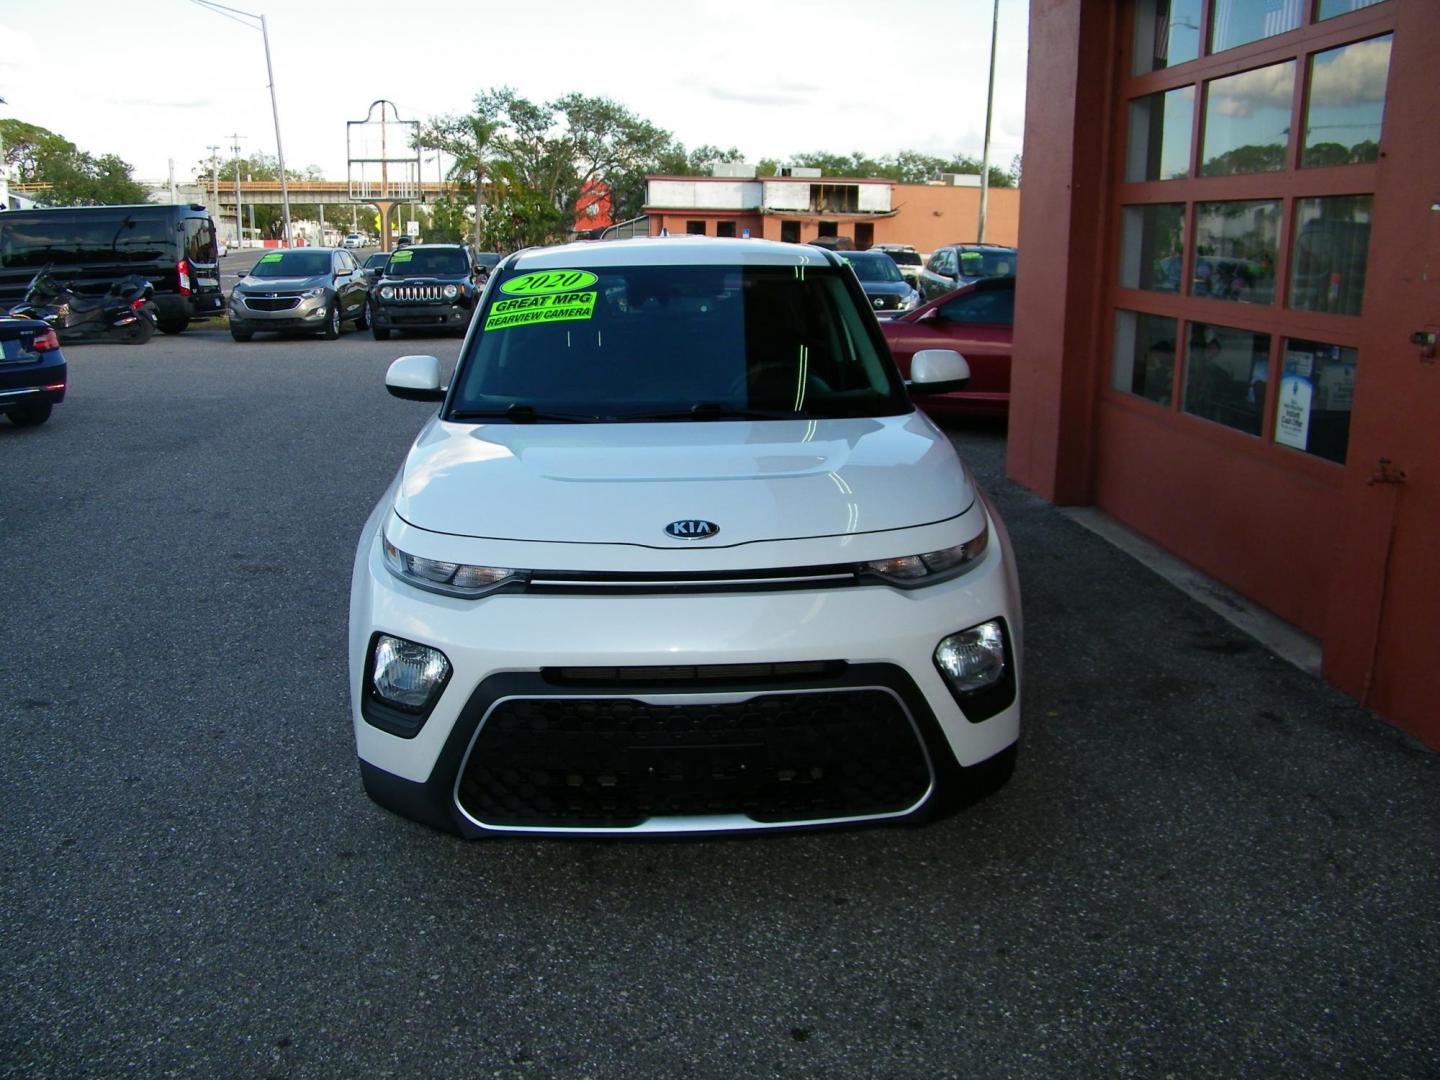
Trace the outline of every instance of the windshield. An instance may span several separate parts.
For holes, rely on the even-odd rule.
[[[369,256],[364,265],[366,269],[371,269],[383,267],[390,257],[388,252],[377,252]]]
[[[860,281],[865,283],[886,282],[902,282],[903,280],[895,262],[885,254],[859,254],[841,252],[841,256],[851,267]]]
[[[811,268],[800,278],[796,267],[646,266],[508,273],[492,291],[456,376],[447,418],[459,420],[509,415],[512,419],[627,420],[680,420],[735,417],[778,419],[896,415],[912,409],[882,338],[859,310],[858,290],[833,268]]]
[[[464,252],[456,248],[413,248],[395,252],[390,258],[387,273],[388,277],[397,278],[427,276],[465,276],[469,270]]]
[[[922,259],[918,253],[911,251],[890,251],[885,253],[897,264],[904,266],[918,266],[922,265]]]
[[[177,239],[169,221],[150,215],[138,218],[129,212],[81,213],[52,210],[34,214],[11,212],[0,214],[0,266],[7,268],[38,268],[50,263],[58,265],[145,262],[177,258]]]
[[[1019,253],[1010,250],[998,251],[963,251],[958,252],[961,274],[968,278],[999,277],[1016,274]]]
[[[331,267],[331,254],[327,251],[300,251],[271,252],[263,255],[250,272],[250,276],[258,278],[307,278],[329,274]]]

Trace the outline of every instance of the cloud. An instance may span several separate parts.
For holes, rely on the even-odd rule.
[[[1294,84],[1294,62],[1290,61],[1211,82],[1208,91],[1209,108],[1217,115],[1245,119],[1264,109],[1277,108],[1290,109]]]
[[[1333,52],[1318,54],[1314,64],[1310,96],[1311,106],[1343,106],[1384,101],[1392,39],[1387,36],[1354,44]]]
[[[812,85],[793,83],[778,83],[767,87],[758,86],[745,91],[729,89],[711,84],[700,84],[697,88],[706,95],[722,101],[769,107],[784,107],[810,104],[820,88]]]
[[[111,100],[109,104],[128,107],[178,109],[210,109],[217,103],[212,99],[202,99],[188,100],[157,98],[117,98]]]

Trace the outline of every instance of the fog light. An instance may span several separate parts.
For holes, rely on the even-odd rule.
[[[993,620],[949,636],[941,640],[935,651],[935,662],[957,693],[971,693],[993,685],[1004,677],[1006,667],[1004,630],[1000,620]]]
[[[434,648],[386,635],[380,635],[375,642],[371,682],[374,693],[385,703],[409,711],[423,711],[431,705],[449,678],[451,667],[445,655]]]

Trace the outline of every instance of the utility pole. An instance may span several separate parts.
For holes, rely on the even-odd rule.
[[[231,135],[235,167],[235,184],[237,247],[243,248],[244,234],[241,201],[241,178],[240,141],[243,137],[237,133]]]
[[[262,32],[274,122],[282,199],[285,245],[290,246],[292,242],[290,211],[279,118],[267,24],[264,14],[259,15],[224,5],[213,0],[191,0],[197,5],[254,29],[258,28]],[[239,216],[237,207],[237,221]]]
[[[262,13],[259,17],[264,45],[274,121],[281,189],[285,239],[287,247],[292,246],[291,222],[287,180],[280,131],[280,124],[268,35],[265,17]],[[993,84],[993,59],[992,61],[992,86]]]
[[[986,219],[988,206],[988,197],[990,149],[996,62],[996,48],[998,36],[998,16],[999,0],[994,0],[989,71],[989,80],[980,185],[977,243],[985,242]]]
[[[212,169],[212,199],[213,213],[218,219],[220,210],[218,191],[218,168],[219,164],[218,153],[221,147],[217,144],[208,144],[207,148],[210,152],[210,162]],[[237,250],[238,248],[238,237],[237,239]]]

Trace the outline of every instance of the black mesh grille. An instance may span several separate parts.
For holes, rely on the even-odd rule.
[[[635,700],[573,697],[504,700],[489,714],[472,749],[458,788],[459,803],[477,821],[495,826],[626,827],[656,816],[746,815],[763,823],[849,818],[904,811],[918,803],[931,783],[929,764],[908,716],[894,696],[877,688],[763,695],[742,703],[654,705]]]
[[[254,310],[271,312],[294,309],[300,304],[300,296],[283,296],[274,298],[245,296],[245,305]]]

